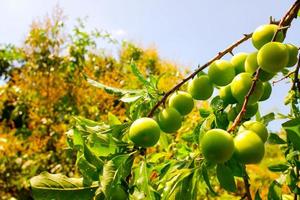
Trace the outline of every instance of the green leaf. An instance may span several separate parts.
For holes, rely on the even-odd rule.
[[[90,183],[94,181],[98,181],[99,179],[99,173],[100,173],[96,166],[87,161],[83,155],[81,155],[77,160],[76,164],[78,167],[81,173],[87,182],[88,181]]]
[[[206,118],[211,114],[211,110],[208,108],[200,108],[199,111],[199,113],[202,118]]]
[[[84,147],[84,156],[87,161],[93,165],[99,170],[102,171],[103,165],[104,165],[104,161],[102,160],[97,156],[95,154],[90,148],[90,147],[85,144]]]
[[[286,144],[286,142],[281,138],[280,138],[278,134],[274,133],[270,133],[269,137],[268,138],[268,142],[272,144]]]
[[[262,200],[259,193],[259,190],[257,190],[255,194],[255,199],[253,200]]]
[[[268,168],[270,171],[277,172],[282,172],[286,171],[289,167],[290,166],[285,163],[280,163],[282,164],[276,164],[268,166]]]
[[[206,166],[203,164],[202,165],[201,169],[202,175],[202,176],[205,182],[208,187],[209,190],[212,194],[217,195],[217,194],[212,187],[210,183],[209,177]]]
[[[102,190],[104,193],[107,199],[110,199],[111,195],[112,195],[113,187],[120,184],[121,180],[125,180],[127,176],[131,173],[131,170],[133,162],[133,155],[127,154],[123,154],[125,155],[118,155],[114,157],[110,160],[106,162],[103,168],[103,173],[101,178],[101,182]]]
[[[90,185],[85,185],[82,178],[69,178],[63,175],[59,174],[50,174],[46,172],[42,172],[41,174],[30,179],[30,183],[32,190],[33,197],[37,200],[43,200],[64,199],[68,199],[79,200],[84,199],[88,200],[93,198],[95,192],[99,186],[98,182],[94,182]]]
[[[275,120],[275,115],[272,111],[271,113],[269,113],[261,117],[260,121],[267,126],[269,123],[270,122],[274,120]]]
[[[215,96],[217,97],[214,97],[211,101],[210,105],[214,112],[220,111],[224,109],[225,107],[224,108],[224,103],[222,99],[221,100],[220,96]]]
[[[106,85],[96,81],[89,78],[87,80],[89,84],[90,84],[98,88],[105,90],[107,93],[112,94],[119,96],[123,96],[127,94],[139,94],[143,92],[143,90],[133,90],[121,89],[109,86]]]
[[[151,188],[152,188],[149,182],[149,177],[147,169],[147,164],[145,160],[143,160],[140,164],[138,175],[137,184],[140,190],[144,192],[145,198],[146,199],[155,199],[154,196],[155,195],[151,192]]]
[[[131,69],[133,73],[143,85],[147,86],[151,86],[150,82],[147,80],[146,79],[142,74],[137,67],[135,63],[132,62],[130,66],[131,66]]]
[[[162,195],[162,199],[164,200],[173,199],[172,196],[174,196],[177,198],[175,199],[180,198],[176,195],[182,195],[181,191],[182,192],[184,192],[187,199],[191,199],[189,198],[187,198],[187,193],[184,191],[183,191],[185,187],[186,186],[182,185],[185,179],[191,175],[192,175],[193,170],[189,169],[178,169],[180,170],[175,170],[170,174],[168,175],[171,177],[167,182]],[[192,177],[193,176],[189,177],[192,178]],[[188,189],[187,187],[186,190]]]
[[[232,171],[230,168],[223,164],[218,164],[217,167],[217,177],[222,188],[223,188],[228,191],[233,192],[237,191],[236,190],[236,185]]]
[[[268,196],[268,200],[282,200],[282,193],[281,186],[277,181],[273,181],[270,186],[269,189]]]
[[[287,137],[290,142],[291,140],[291,144],[292,143],[295,150],[300,150],[300,135],[298,131],[298,133],[294,131],[289,129],[285,129],[285,130],[287,133]]]
[[[117,116],[116,116],[110,112],[108,114],[108,124],[111,125],[118,125],[122,124],[120,120],[119,120]]]
[[[231,169],[233,176],[242,177],[243,177],[244,173],[244,170],[242,164],[237,161],[233,156],[229,161],[226,162],[228,163],[226,163],[229,168]]]

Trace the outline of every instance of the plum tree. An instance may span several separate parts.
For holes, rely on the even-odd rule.
[[[245,72],[237,75],[233,80],[231,84],[231,91],[233,96],[239,103],[243,103],[245,97],[249,91],[250,87],[251,89],[252,82],[252,78],[251,74]],[[253,104],[257,102],[261,97],[263,94],[263,86],[262,82],[258,80],[255,88],[249,99],[249,104]]]
[[[178,111],[174,108],[170,107],[162,110],[158,115],[158,123],[160,127],[160,129],[166,133],[173,133],[177,131],[181,126],[182,122],[182,117]]]
[[[200,76],[195,78],[189,82],[188,87],[188,91],[194,99],[199,100],[206,100],[212,96],[214,88],[208,76],[206,75],[202,75]]]
[[[235,70],[235,74],[239,74],[240,73],[245,72],[245,61],[248,55],[249,54],[245,53],[241,52],[243,53],[239,53],[235,55],[231,58],[231,63],[233,66]]]
[[[271,73],[276,73],[280,71],[285,67],[286,67],[289,61],[289,52],[287,46],[281,43],[277,42],[270,42],[265,45],[258,51],[257,58],[257,62],[260,67],[265,71]]]
[[[209,79],[210,79],[212,83],[216,84],[218,86],[224,86],[230,83],[234,77],[235,75],[235,70],[233,66],[229,61],[223,60],[218,60],[214,62],[209,66],[208,73]]]
[[[223,163],[229,160],[231,157],[234,151],[234,147],[233,138],[228,132],[221,129],[214,129],[207,131],[201,139],[200,144],[202,152],[205,158],[210,161],[216,163]]]
[[[188,93],[183,91],[179,91],[173,94],[172,94],[169,100],[169,107],[172,107],[176,109],[181,115],[185,115],[189,114],[192,110],[194,106],[194,102],[193,97]]]
[[[257,52],[250,53],[246,59],[245,64],[245,71],[251,74],[254,74],[258,68],[259,66],[257,62],[257,53],[259,52],[255,51]],[[262,81],[267,81],[273,78],[275,74],[269,73],[261,69],[261,71],[259,75],[259,79]]]
[[[295,45],[291,44],[286,44],[287,50],[288,48],[289,56],[289,60],[287,66],[287,67],[291,67],[293,66],[297,63],[298,59],[297,60],[298,53],[298,49]]]
[[[253,32],[252,37],[252,42],[253,46],[257,49],[259,49],[267,43],[271,42],[278,28],[278,25],[272,24],[268,24],[266,25],[262,25],[260,26]],[[275,40],[279,42],[283,42],[284,38],[283,32],[281,31],[279,31],[277,35]]]
[[[244,122],[241,126],[240,125],[239,132],[244,132],[245,130],[249,130],[254,132],[261,138],[263,142],[267,142],[266,141],[268,137],[268,131],[264,124],[260,123],[262,122],[254,121],[246,121],[248,122]]]
[[[234,138],[234,144],[235,148],[234,155],[237,159],[240,162],[246,164],[255,164],[260,162],[264,156],[265,148],[264,149],[264,144],[262,140],[255,132],[248,130],[241,132]]]
[[[134,121],[130,127],[129,132],[129,137],[132,142],[136,145],[142,147],[150,147],[155,145],[158,141],[160,137],[160,128],[156,121],[150,118],[143,117],[138,119]]]
[[[270,96],[272,92],[272,87],[270,83],[268,82],[263,82],[263,86],[264,90],[262,91],[264,91],[262,96],[261,97],[259,101],[264,101],[268,99],[269,99]]]

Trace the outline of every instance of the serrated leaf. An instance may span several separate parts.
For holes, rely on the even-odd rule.
[[[270,171],[277,172],[282,172],[286,171],[289,167],[290,166],[285,163],[280,163],[282,164],[276,164],[268,166],[268,168]]]
[[[94,181],[98,181],[99,179],[99,175],[100,171],[98,170],[96,166],[87,161],[83,155],[82,155],[77,159],[76,164],[78,167],[81,173],[85,179],[86,182],[87,180],[89,184],[90,183]]]
[[[69,178],[63,175],[59,174],[50,174],[46,172],[42,172],[41,174],[30,179],[30,183],[32,190],[33,197],[37,200],[43,200],[64,199],[68,199],[79,200],[84,199],[88,200],[93,198],[95,192],[99,186],[98,182],[94,182],[90,185],[85,185],[82,178]]]
[[[112,94],[119,96],[123,96],[127,94],[137,94],[142,93],[143,90],[134,90],[122,89],[109,86],[106,85],[96,81],[89,78],[87,80],[89,84],[90,84],[98,88],[105,90],[107,93]]]
[[[294,131],[289,129],[285,129],[285,130],[287,133],[288,142],[289,141],[292,143],[295,150],[300,150],[300,134]]]
[[[222,188],[223,188],[228,191],[233,192],[237,191],[236,190],[236,185],[232,171],[230,168],[223,164],[218,164],[217,167],[217,177],[220,184]]]
[[[286,144],[286,140],[285,142],[282,138],[280,138],[278,134],[274,133],[270,133],[269,137],[268,138],[268,142],[272,144]]]
[[[214,112],[216,112],[220,111],[224,109],[224,103],[222,99],[221,100],[220,96],[215,96],[217,97],[214,97],[211,101],[210,105]]]
[[[120,120],[119,120],[117,116],[116,116],[110,112],[108,114],[108,124],[111,125],[118,125],[122,124]]]
[[[282,200],[282,191],[281,186],[277,181],[273,181],[270,186],[269,189],[268,196],[268,200]]]
[[[183,182],[185,179],[186,178],[192,174],[193,170],[189,169],[180,169],[178,170],[174,170],[170,175],[171,179],[168,180],[166,184],[166,186],[162,195],[162,198],[163,200],[174,199],[170,197],[176,197],[176,194],[172,194],[177,190],[175,189],[179,189],[178,193],[179,192],[181,187],[185,187],[181,185],[184,183]],[[185,195],[187,196],[186,192]],[[180,195],[179,193],[178,195]],[[188,197],[187,199],[189,199]]]
[[[260,118],[260,121],[267,126],[269,123],[270,122],[274,120],[275,120],[275,115],[272,111],[271,113],[269,113],[265,115]]]
[[[210,182],[206,166],[203,164],[201,168],[201,171],[203,179],[208,187],[209,190],[212,194],[217,195],[217,194],[212,187],[210,183]]]
[[[99,158],[90,148],[90,147],[85,144],[84,147],[84,156],[87,161],[93,165],[100,171],[102,171],[103,165],[104,165],[104,161]]]
[[[150,82],[144,77],[137,67],[135,63],[132,62],[130,66],[133,73],[143,85],[147,86],[151,86]]]
[[[141,162],[139,169],[138,177],[140,177],[137,180],[137,184],[139,187],[142,192],[143,190],[146,199],[155,199],[154,196],[153,191],[152,193],[151,188],[152,188],[149,182],[149,178],[147,168],[147,164],[145,160]]]

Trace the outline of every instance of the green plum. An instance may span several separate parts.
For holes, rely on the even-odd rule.
[[[298,48],[294,45],[290,44],[286,44],[286,46],[289,52],[289,61],[287,65],[287,67],[291,67],[293,66],[297,63],[298,59]]]
[[[267,142],[266,141],[268,137],[268,131],[265,125],[260,122],[254,121],[246,121],[248,122],[244,122],[241,126],[240,125],[239,132],[243,132],[247,130],[253,131],[254,132],[260,137],[263,142]]]
[[[235,74],[239,74],[240,73],[245,72],[245,66],[244,66],[246,58],[247,58],[248,54],[246,53],[239,53],[235,55],[231,58],[231,63],[233,66],[235,70]]]
[[[288,48],[284,44],[277,42],[270,42],[265,45],[258,51],[257,58],[258,65],[265,71],[274,74],[280,71],[287,66],[287,65],[289,61],[289,53]]]
[[[251,74],[254,74],[258,68],[259,66],[257,62],[257,53],[259,52],[254,52],[250,54],[249,54],[245,62],[245,71]],[[275,74],[269,73],[261,69],[260,71],[259,78],[262,81],[267,81],[271,79],[275,76]]]
[[[227,131],[220,129],[213,129],[206,132],[201,139],[200,144],[201,149],[203,154],[206,159],[212,162],[217,163],[223,163],[229,160],[231,157],[234,151],[234,145],[233,138]]]
[[[263,141],[262,140],[255,132],[248,130],[241,132],[234,138],[234,142],[235,150],[234,155],[237,159],[240,162],[244,164],[254,164],[258,163],[263,159],[265,150]]]
[[[234,77],[235,75],[235,70],[233,66],[229,61],[223,60],[218,60],[214,62],[209,66],[208,73],[209,79],[210,79],[212,83],[216,84],[218,86],[224,86],[230,83]]]
[[[150,118],[145,117],[135,120],[130,127],[129,132],[129,138],[132,142],[138,146],[143,147],[150,147],[155,145],[158,141],[160,137],[160,128],[156,121]]]
[[[182,122],[182,117],[178,111],[174,108],[170,107],[162,110],[158,115],[158,123],[160,127],[161,130],[166,133],[173,133],[177,131],[181,126]]]
[[[278,28],[278,25],[272,24],[268,24],[266,25],[262,25],[260,26],[253,32],[252,37],[252,42],[253,46],[257,49],[259,49],[266,44],[272,41],[273,37],[274,37],[276,32]],[[284,38],[284,35],[282,31],[279,31],[276,37],[276,41],[281,42],[283,42]]]
[[[272,87],[270,83],[268,82],[263,82],[264,92],[262,96],[259,101],[264,101],[268,99],[269,99],[270,96],[272,92]]]
[[[174,93],[173,93],[170,98],[169,101],[169,107],[173,107],[174,108],[182,115],[186,115],[190,113],[194,107],[194,102],[193,97],[189,93],[182,91],[178,91]]]
[[[231,84],[231,91],[233,96],[239,103],[243,103],[246,95],[247,95],[251,87],[252,83],[252,78],[251,74],[245,72],[237,75],[233,80]],[[248,104],[253,104],[257,102],[261,97],[263,94],[263,85],[261,81],[259,79],[256,83],[256,86],[249,99]]]
[[[236,103],[237,103],[236,99],[233,96],[231,91],[231,87],[230,84],[226,86],[220,88],[219,93],[220,98],[223,100],[225,105]]]
[[[199,100],[206,100],[210,98],[213,93],[214,87],[213,89],[213,85],[210,81],[209,77],[206,75],[202,75],[200,76],[195,78],[189,82],[187,91],[189,92],[194,99]]]

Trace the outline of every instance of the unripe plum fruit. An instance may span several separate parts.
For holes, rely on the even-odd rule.
[[[171,107],[164,109],[158,114],[158,123],[160,127],[161,130],[166,133],[173,133],[177,131],[181,126],[182,122],[182,117],[178,111],[174,108]]]
[[[176,109],[181,115],[185,115],[189,114],[192,110],[194,106],[194,102],[193,97],[188,93],[183,91],[179,91],[172,94],[169,100],[169,107],[172,107]]]
[[[235,148],[234,155],[240,163],[247,164],[254,164],[258,163],[263,159],[265,150],[263,141],[262,140],[255,132],[248,130],[241,132],[234,138],[234,144]]]
[[[227,85],[223,87],[220,88],[219,93],[220,98],[222,99],[225,104],[226,105],[230,104],[237,103],[237,101],[233,96],[231,90],[231,86],[229,85],[231,84]]]
[[[187,90],[191,95],[194,99],[199,100],[206,100],[211,97],[211,96],[213,93],[213,85],[207,75],[202,75],[198,77],[196,77],[189,82]]]
[[[294,45],[290,44],[286,44],[287,50],[288,48],[289,56],[289,61],[287,65],[287,67],[291,67],[295,65],[297,63],[298,59],[298,48]]]
[[[250,54],[249,54],[245,62],[245,71],[251,74],[254,74],[258,68],[259,66],[257,62],[257,53],[259,52],[254,52]],[[271,79],[275,76],[275,74],[269,73],[261,69],[260,72],[259,76],[258,78],[262,81],[267,81]]]
[[[209,79],[210,79],[212,83],[216,84],[218,86],[224,86],[230,83],[234,77],[235,75],[235,70],[233,66],[229,61],[223,60],[218,60],[214,62],[209,66],[208,73]]]
[[[235,74],[239,74],[240,73],[245,72],[245,66],[244,66],[246,58],[247,58],[248,54],[246,53],[239,53],[235,55],[231,58],[231,63],[233,66],[235,70]]]
[[[272,41],[273,38],[278,28],[278,25],[272,24],[268,24],[266,25],[262,25],[260,26],[253,32],[252,37],[252,42],[253,46],[257,49],[259,49],[266,44]],[[276,37],[276,41],[281,42],[283,42],[284,38],[284,35],[282,31],[279,31]]]
[[[287,66],[287,65],[289,61],[289,53],[288,48],[284,44],[277,42],[270,42],[265,45],[258,51],[257,58],[258,65],[265,71],[274,74],[280,71]]]
[[[267,142],[266,141],[268,137],[268,131],[265,125],[260,122],[254,121],[246,121],[248,122],[244,122],[241,126],[240,125],[239,132],[243,132],[247,130],[253,131],[254,132],[260,137],[263,142]]]
[[[220,129],[213,129],[206,132],[201,139],[200,144],[202,152],[205,158],[206,159],[214,163],[223,163],[229,160],[231,157],[234,151],[234,145],[233,138],[227,131]]]
[[[270,83],[268,82],[263,82],[264,92],[262,96],[259,101],[264,101],[268,99],[269,99],[270,96],[272,92],[272,87]]]
[[[231,91],[233,96],[239,103],[243,103],[245,99],[245,97],[248,93],[251,87],[252,83],[252,78],[251,74],[245,72],[237,75],[233,80],[231,84]],[[263,85],[261,81],[259,79],[256,83],[256,86],[254,90],[249,99],[248,104],[252,104],[256,103],[260,99],[263,94]]]
[[[258,103],[254,103],[256,104],[247,104],[246,109],[246,111],[243,117],[244,119],[248,119],[254,116],[255,116],[256,112],[257,114],[258,108]],[[240,112],[242,108],[242,104],[237,104],[236,109],[238,114]]]
[[[145,118],[136,119],[138,120],[134,121],[130,127],[129,132],[129,138],[132,142],[138,146],[143,147],[150,147],[155,145],[158,141],[160,137],[160,128],[156,121],[150,118],[149,118],[143,117]]]

